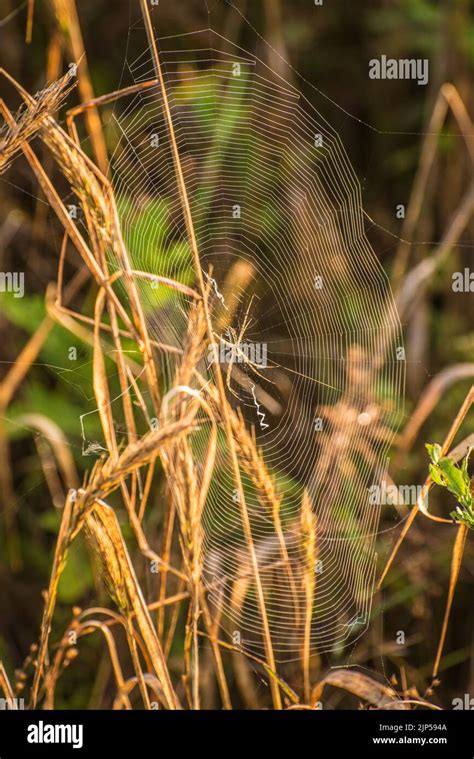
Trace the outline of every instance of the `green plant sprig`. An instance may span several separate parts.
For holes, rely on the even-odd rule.
[[[440,444],[425,444],[431,460],[429,468],[431,479],[437,484],[447,489],[457,500],[459,505],[449,514],[454,521],[474,530],[474,498],[471,486],[471,479],[468,470],[469,457],[472,449],[470,447],[460,466],[456,465],[453,460],[448,457],[441,457],[442,450]]]

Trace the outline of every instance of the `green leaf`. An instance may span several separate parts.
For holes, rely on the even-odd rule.
[[[439,462],[438,466],[441,471],[446,477],[448,490],[459,498],[464,496],[470,489],[470,482],[468,477],[466,478],[462,470],[457,467],[451,459],[447,458],[442,458]]]
[[[435,465],[438,463],[441,456],[441,446],[438,444],[426,444],[426,448],[430,457]]]
[[[442,476],[442,475],[436,466],[430,463],[429,469],[430,475],[432,480],[437,484],[441,486],[446,486],[447,482],[445,477]]]
[[[450,457],[441,457],[441,447],[437,444],[425,444],[432,461],[429,467],[430,476],[433,482],[447,489],[456,499],[459,505],[449,514],[453,520],[474,530],[474,500],[471,488],[471,479],[468,470],[468,462],[471,450],[469,449],[459,468]]]

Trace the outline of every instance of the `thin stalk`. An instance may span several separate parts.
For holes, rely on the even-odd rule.
[[[225,386],[219,362],[218,349],[215,343],[211,319],[206,297],[206,291],[192,215],[170,108],[164,79],[155,39],[147,0],[140,0],[142,10],[157,77],[160,83],[164,111],[169,133],[186,226],[193,256],[195,269],[203,304],[209,340],[213,347],[216,384],[219,393],[225,430],[234,477],[238,492],[243,526],[254,572],[259,608],[263,623],[266,654],[270,669],[275,671],[275,662],[270,630],[256,552],[253,540],[250,520],[246,504],[237,454],[225,390]],[[275,708],[281,709],[282,705],[279,687],[272,678],[271,683],[272,696]]]

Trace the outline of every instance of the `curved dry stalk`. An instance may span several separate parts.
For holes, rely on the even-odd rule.
[[[399,437],[397,444],[399,450],[392,465],[395,469],[411,448],[421,427],[447,389],[455,383],[474,376],[474,363],[463,363],[453,365],[446,368],[433,377],[424,389],[418,404],[409,419],[407,424]]]
[[[410,246],[414,244],[414,237],[419,220],[421,216],[423,202],[436,153],[439,148],[439,136],[449,108],[450,108],[458,124],[472,163],[474,163],[474,151],[473,124],[456,87],[450,83],[444,83],[440,89],[430,117],[422,147],[420,159],[401,232],[401,240],[396,253],[392,276],[395,292],[399,288],[407,266]]]
[[[405,701],[399,698],[397,693],[390,687],[382,684],[370,677],[360,672],[344,668],[338,668],[328,673],[313,689],[311,696],[311,705],[314,707],[321,699],[325,687],[329,685],[341,688],[355,695],[378,709],[385,709],[387,708],[404,710],[409,708]]]
[[[421,495],[417,503],[412,509],[401,533],[387,561],[377,584],[377,589],[379,591],[391,566],[402,544],[418,513],[420,512],[425,516],[435,521],[453,524],[452,520],[448,520],[432,516],[426,509],[424,502],[427,494],[432,484],[431,477],[428,476],[423,486]],[[446,456],[457,433],[474,401],[474,385],[472,385],[456,417],[453,422],[441,448],[441,456]]]
[[[148,272],[140,271],[132,269],[130,273],[132,276],[145,279],[155,283],[160,284],[183,294],[195,300],[201,300],[201,296],[193,289],[175,280]]]
[[[68,442],[60,427],[51,419],[41,414],[31,413],[21,415],[16,418],[16,423],[37,431],[43,437],[48,441],[55,455],[61,473],[68,488],[77,488],[79,485],[79,479],[73,456]]]
[[[419,294],[442,264],[463,233],[472,217],[474,209],[474,181],[466,191],[440,243],[431,257],[425,258],[409,272],[400,288],[397,298],[397,306],[399,317],[405,320],[409,318],[412,309],[417,302]]]
[[[45,689],[46,695],[44,705],[44,709],[54,709],[54,693],[56,685],[61,673],[61,668],[65,652],[70,648],[69,640],[68,636],[69,632],[75,632],[78,638],[92,633],[98,630],[103,634],[108,649],[116,684],[119,691],[124,687],[124,682],[123,672],[121,666],[114,637],[107,625],[101,621],[92,619],[78,625],[78,620],[74,620],[62,640],[56,653],[53,664],[45,677]],[[126,708],[130,710],[132,708],[128,697],[124,695],[124,701]]]
[[[90,109],[94,109],[98,106],[106,104],[125,96],[139,92],[149,88],[156,87],[159,83],[157,79],[153,79],[129,86],[122,89],[87,100],[79,105],[68,109],[66,113],[66,117],[68,128],[71,134],[77,138],[75,142],[79,141],[75,123],[75,119],[82,113],[86,114]]]

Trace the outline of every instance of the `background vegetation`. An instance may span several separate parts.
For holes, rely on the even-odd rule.
[[[472,265],[474,128],[471,119],[473,111],[474,20],[472,3],[467,0],[365,0],[361,3],[329,2],[320,9],[307,0],[263,0],[240,5],[257,30],[310,82],[341,108],[302,85],[308,98],[324,104],[329,122],[338,130],[361,184],[369,238],[401,298],[400,305],[407,350],[407,393],[404,423],[392,453],[391,474],[395,482],[426,482],[429,461],[424,442],[444,442],[473,382],[474,306],[472,293],[453,293],[452,274]],[[28,286],[24,299],[1,295],[0,322],[0,499],[4,516],[0,544],[0,659],[17,692],[29,693],[35,676],[29,657],[37,656],[38,629],[45,626],[43,591],[48,587],[63,512],[64,488],[48,440],[47,419],[64,433],[81,481],[92,464],[84,455],[78,419],[94,407],[94,346],[46,315],[46,296],[56,279],[64,229],[52,212],[24,155],[20,155],[1,177],[0,270],[27,272]],[[348,661],[371,679],[329,684],[324,695],[324,708],[355,707],[359,702],[379,706],[394,696],[388,684],[405,700],[425,698],[443,708],[452,708],[453,699],[474,692],[473,540],[468,534],[459,579],[451,564],[457,527],[418,516],[411,528],[375,600],[370,630],[351,650]],[[83,541],[72,546],[58,587],[50,656],[62,650],[61,669],[54,700],[55,707],[112,707],[116,691],[110,658],[99,635],[86,635],[77,649],[62,638],[83,609],[105,603],[106,594]],[[31,94],[63,74],[79,48],[74,2],[36,2],[35,6],[3,0],[0,29],[2,65]],[[67,106],[117,89],[130,27],[138,19],[137,4],[124,0],[88,2],[77,0],[77,12],[87,57],[88,73],[82,68],[80,86],[68,97]],[[268,672],[257,661],[240,668],[231,652],[222,652],[232,704],[240,708],[271,706]],[[368,61],[383,54],[397,58],[425,57],[430,60],[430,82],[426,88],[409,81],[388,82],[368,80]],[[182,33],[208,24],[205,3],[198,0],[161,1],[162,35]],[[187,650],[186,609],[181,605],[166,656],[173,681],[180,682]],[[79,297],[81,266],[67,263],[70,307],[93,316],[97,292],[92,283]],[[200,665],[204,707],[222,706],[209,643]],[[159,505],[161,483],[150,492],[147,530],[153,550],[162,553],[163,528]],[[68,197],[70,182],[43,144],[34,144],[48,175],[63,198]],[[434,688],[431,677],[445,611],[450,575],[455,594],[444,650]],[[245,48],[254,46],[255,34],[244,22],[239,29],[226,26],[226,6],[222,3],[214,24]],[[124,678],[139,677],[131,656],[133,634],[125,627],[117,639],[118,655],[124,659]],[[382,572],[389,528],[408,512],[402,505],[382,511],[380,546]],[[430,510],[447,519],[456,504],[448,490],[436,487],[430,494]],[[145,576],[145,560],[136,547],[122,507],[120,521],[140,582]],[[474,432],[473,415],[468,413],[449,444],[449,451]],[[300,698],[304,690],[293,667],[284,668],[280,674]],[[17,91],[3,79],[4,97],[13,113],[21,103]],[[328,660],[312,661],[312,683],[323,683]],[[79,352],[73,371],[62,368],[71,345]],[[98,418],[88,420],[88,439],[100,438]],[[427,277],[421,276],[420,263],[428,259],[434,263]],[[279,683],[285,705],[296,705]],[[406,219],[396,218],[399,204],[406,206]],[[184,702],[189,684],[176,686]],[[126,600],[123,615],[138,613]],[[400,630],[407,634],[404,646],[396,642]],[[11,378],[12,366],[20,366],[19,376]],[[312,696],[319,702],[323,685]],[[17,360],[26,345],[31,352]],[[277,68],[277,56],[267,62]]]

